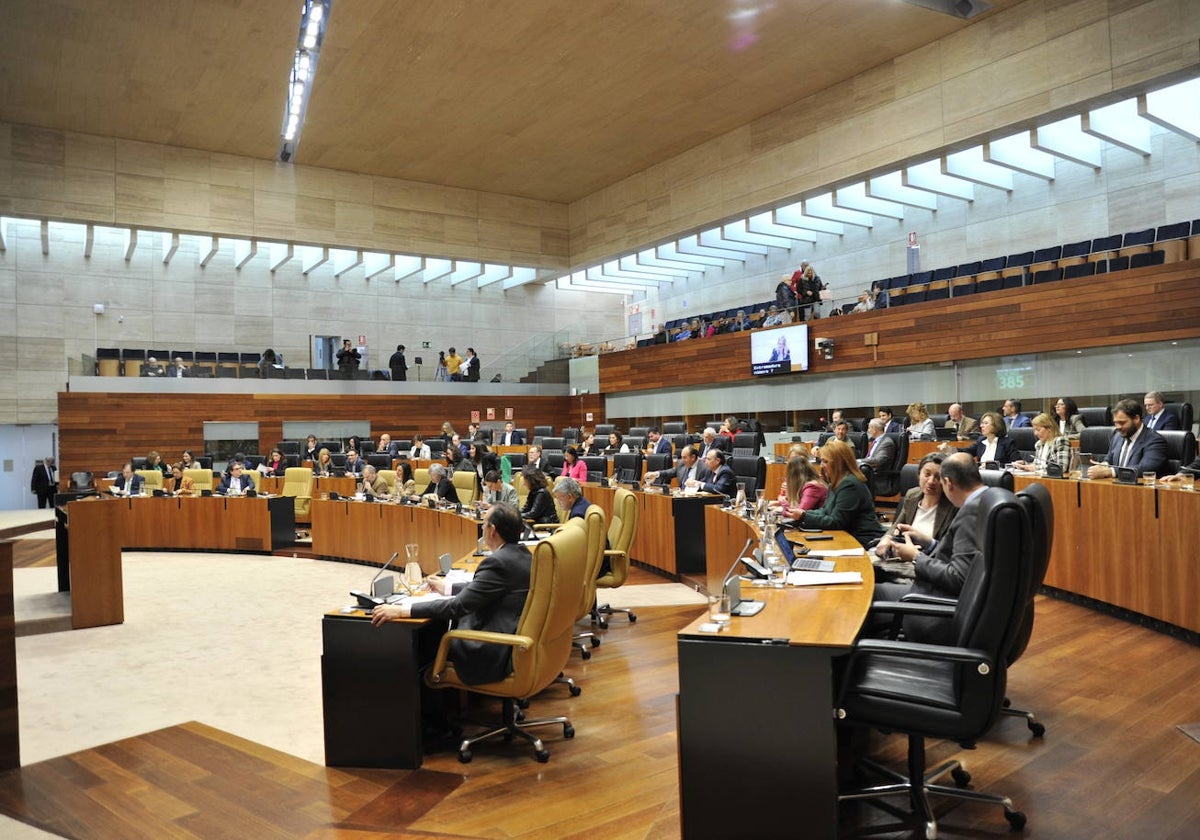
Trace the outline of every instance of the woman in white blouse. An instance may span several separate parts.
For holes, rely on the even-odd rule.
[[[1015,461],[1014,466],[1024,471],[1045,471],[1048,465],[1052,463],[1060,466],[1064,474],[1069,471],[1072,454],[1072,448],[1067,437],[1060,433],[1058,424],[1049,414],[1041,413],[1034,418],[1032,422],[1034,433],[1038,441],[1035,447],[1033,462]]]
[[[1001,416],[995,412],[986,412],[980,419],[979,423],[981,436],[975,444],[966,450],[980,463],[996,462],[1001,465],[1013,463],[1019,459],[1020,454],[1012,440],[1007,437],[1007,428]]]
[[[427,460],[431,459],[431,451],[429,446],[424,443],[424,439],[422,435],[416,434],[413,439],[413,444],[408,455],[410,459],[423,459]]]
[[[907,411],[910,423],[906,430],[911,440],[926,439],[932,440],[935,435],[934,423],[929,417],[925,403],[915,402],[908,406]]]

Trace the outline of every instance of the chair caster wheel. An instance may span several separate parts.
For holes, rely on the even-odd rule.
[[[563,735],[565,739],[571,739],[575,737],[575,730],[573,726],[569,723],[563,725]]]
[[[950,772],[956,786],[960,788],[965,788],[970,784],[971,778],[971,774],[963,768],[959,767],[954,769]]]
[[[520,699],[515,701],[518,708],[523,710],[529,708],[530,702],[528,698]]]
[[[545,750],[535,752],[535,756],[536,760],[540,763],[547,763],[550,756],[549,752]]]
[[[585,661],[590,660],[592,654],[588,649],[584,648],[581,651],[581,658]]]
[[[579,696],[581,693],[581,687],[577,685],[569,685],[569,692],[570,696],[575,697]]]
[[[1017,811],[1006,811],[1005,816],[1009,823],[1012,830],[1017,831],[1022,830],[1026,824],[1026,816],[1023,812]]]
[[[466,764],[471,762],[473,755],[471,750],[467,749],[468,750],[460,750],[459,755],[459,759],[460,763]]]
[[[602,617],[601,617],[597,625],[602,629],[608,629],[608,620]]]
[[[590,643],[593,648],[601,646],[601,639],[594,636],[590,638]]]
[[[628,614],[628,618],[630,623],[636,623],[637,619],[637,616],[633,613],[632,612]]]
[[[1041,738],[1045,733],[1045,726],[1039,722],[1029,722],[1028,727],[1035,738],[1036,737]]]

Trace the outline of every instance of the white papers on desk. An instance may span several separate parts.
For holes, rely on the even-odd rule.
[[[469,583],[473,578],[473,572],[463,569],[452,569],[445,574],[445,579],[449,584],[462,583]]]
[[[817,558],[863,557],[864,553],[864,549],[860,548],[832,549],[814,549],[809,552],[807,556]]]
[[[857,571],[839,572],[820,572],[790,571],[787,577],[787,584],[794,586],[807,586],[841,584],[859,584],[863,583],[862,573]]]

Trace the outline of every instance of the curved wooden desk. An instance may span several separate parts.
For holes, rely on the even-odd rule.
[[[1195,557],[1200,509],[1200,492],[1177,490],[1177,485],[1149,487],[1116,484],[1111,480],[1039,479],[1035,477],[1014,476],[1016,490],[1035,482],[1043,484],[1050,492],[1055,512],[1055,533],[1045,585],[1113,605],[1195,632],[1200,632],[1200,567]]]
[[[834,660],[854,643],[873,596],[873,576],[869,560],[865,557],[837,559],[837,571],[862,571],[863,584],[778,589],[743,586],[743,595],[767,601],[762,612],[750,618],[733,618],[729,629],[716,634],[699,630],[706,613],[678,633],[679,662],[678,737],[682,836],[687,838],[780,837],[802,834],[806,838],[837,838],[837,753],[833,709]],[[706,509],[709,591],[716,587],[749,538],[759,539],[757,527],[727,511]],[[813,547],[844,548],[859,546],[847,533],[830,532],[836,539],[813,543]],[[778,786],[786,784],[787,796],[777,796]]]
[[[332,501],[315,499],[312,503],[313,552],[318,556],[381,565],[395,552],[400,552],[398,562],[402,571],[406,561],[405,546],[414,543],[420,546],[419,561],[425,575],[439,570],[438,555],[449,552],[455,559],[474,550],[479,536],[480,522],[472,515],[463,515],[419,505],[338,500]]]
[[[123,623],[123,588],[121,552],[124,548],[152,549],[161,548],[206,551],[247,551],[270,552],[274,544],[294,540],[294,504],[291,498],[143,497],[131,498],[89,497],[67,505],[67,532],[73,629]]]
[[[704,494],[688,496],[674,496],[669,493],[636,491],[635,496],[640,507],[638,529],[630,550],[630,559],[675,578],[682,573],[696,573],[704,571],[706,548],[704,511],[723,502],[723,496]],[[582,486],[585,498],[601,507],[611,519],[616,488],[587,483]]]

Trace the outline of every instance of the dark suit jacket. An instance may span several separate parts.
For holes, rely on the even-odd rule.
[[[254,482],[247,471],[243,471],[240,482],[240,492],[243,493],[256,488]],[[215,491],[218,494],[225,494],[229,492],[232,486],[232,476],[224,476]]]
[[[912,587],[912,592],[958,598],[971,565],[981,554],[977,539],[977,527],[979,499],[977,495],[965,503],[954,518],[945,536],[936,542],[932,555],[920,552],[915,561],[916,579]],[[947,643],[953,632],[952,623],[941,618],[905,617],[904,626],[906,637],[915,642]]]
[[[736,493],[737,478],[731,467],[723,463],[716,471],[705,478],[701,489],[710,493],[719,493],[732,498]]]
[[[900,422],[894,419],[886,424],[884,431],[886,433],[904,434],[904,429]]]
[[[480,361],[478,355],[465,358],[462,366],[459,371],[464,381],[475,382],[479,381],[480,373]]]
[[[503,633],[515,633],[528,594],[531,559],[530,550],[518,544],[506,544],[481,561],[470,583],[452,598],[439,600],[417,599],[412,604],[412,617],[455,620],[459,629],[482,630]],[[511,648],[506,645],[460,640],[453,640],[450,647],[450,656],[460,677],[466,684],[479,684],[503,680],[511,671]]]
[[[1153,430],[1143,427],[1133,444],[1126,466],[1132,468],[1139,473],[1153,470],[1158,476],[1165,475],[1167,455],[1166,441]],[[1114,434],[1107,458],[1108,462],[1115,470],[1120,464],[1120,453],[1125,440],[1120,434]]]
[[[672,454],[672,447],[670,439],[664,436],[654,445],[653,454]]]
[[[699,455],[700,460],[704,461],[710,448],[719,450],[732,455],[732,440],[719,434],[714,440],[711,446],[702,445]]]
[[[47,496],[52,496],[56,490],[56,484],[51,474],[55,468],[51,467],[48,474],[46,465],[42,463],[38,463],[33,469],[31,477],[31,491],[40,497]]]
[[[665,470],[660,473],[659,484],[669,484],[671,476],[674,476],[678,487],[683,488],[689,469],[680,458],[676,466],[673,471]],[[696,478],[701,481],[705,481],[709,479],[711,475],[703,461],[697,459],[696,466]]]
[[[525,506],[521,511],[522,519],[531,520],[536,524],[555,524],[559,522],[556,508],[550,493],[546,488],[538,488],[528,494]]]
[[[391,376],[393,381],[406,381],[407,362],[403,353],[397,351],[390,356],[389,361],[389,365]]]
[[[1179,418],[1171,412],[1164,409],[1153,429],[1154,431],[1173,430],[1181,430],[1181,426]],[[1144,425],[1149,418],[1144,417],[1143,421]]]
[[[873,451],[871,447],[871,440],[867,444],[869,455],[860,461],[869,464],[876,470],[889,467],[893,464],[896,456],[896,441],[892,438],[884,434],[875,440]]]
[[[513,429],[511,443],[504,443],[506,433],[502,431],[499,434],[497,440],[497,445],[508,445],[519,446],[524,444],[524,440],[522,435],[519,430]]]
[[[435,494],[442,500],[454,503],[459,503],[459,499],[456,488],[451,480],[447,477],[443,477],[439,482],[430,481],[429,485],[422,492],[421,496]]]
[[[1010,425],[1005,417],[1005,423],[1009,428],[1026,427],[1032,426],[1029,418],[1022,414],[1018,414],[1013,419],[1013,421]]]
[[[144,482],[143,477],[135,473],[131,477],[129,491],[129,495],[135,495],[141,492]],[[123,475],[114,480],[113,488],[119,490],[125,490],[125,479]]]
[[[997,438],[995,461],[1001,465],[1019,460],[1021,457],[1014,441],[1008,436]],[[978,461],[981,457],[987,441],[985,437],[981,437],[974,444],[964,450],[969,453]]]

